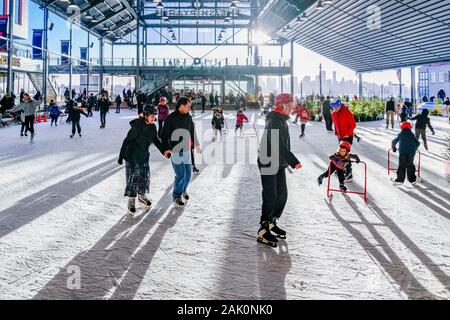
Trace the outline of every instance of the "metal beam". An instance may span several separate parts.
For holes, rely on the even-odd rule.
[[[233,27],[237,29],[250,27],[250,25],[248,24],[235,24],[234,26],[227,24],[216,24],[218,25],[212,24],[167,24],[147,23],[144,27],[151,28],[167,28],[172,27],[172,29],[177,29],[181,28],[186,29],[193,29],[216,28],[214,27],[219,28],[232,29]]]
[[[173,15],[169,15],[169,19],[174,20],[203,20],[201,21],[208,20],[224,20],[226,16],[222,15],[208,16],[187,16],[179,15],[175,16]],[[151,14],[147,14],[142,16],[141,19],[144,20],[161,20],[161,16],[157,14],[153,13]],[[232,15],[232,19],[237,20],[251,20],[251,16],[242,14],[238,14],[233,16]]]
[[[13,27],[14,23],[15,9],[15,1],[13,0],[9,0],[9,9],[8,30],[8,36],[9,40],[8,51],[8,56],[7,83],[6,93],[11,93],[13,89],[13,82],[14,84],[13,77],[12,67],[13,53],[13,33],[14,29]]]

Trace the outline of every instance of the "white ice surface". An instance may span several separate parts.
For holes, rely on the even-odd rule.
[[[170,164],[151,146],[151,196],[155,205],[149,213],[139,209],[134,218],[127,216],[124,192],[124,167],[117,164],[118,152],[135,112],[124,111],[120,114],[108,114],[106,129],[99,130],[99,115],[81,121],[83,136],[69,139],[70,126],[65,123],[51,128],[49,123],[36,124],[36,144],[30,145],[27,137],[20,137],[18,125],[0,130],[0,299],[223,299],[450,299],[450,190],[445,174],[445,161],[441,155],[449,128],[443,119],[432,118],[437,135],[429,134],[430,152],[422,149],[422,175],[424,182],[413,189],[408,183],[399,188],[393,186],[386,172],[388,146],[397,131],[386,130],[382,121],[358,124],[358,131],[364,142],[354,144],[354,150],[368,165],[368,205],[357,195],[335,194],[330,204],[326,197],[326,184],[318,187],[316,178],[326,168],[327,156],[336,150],[337,143],[334,135],[326,132],[323,124],[309,122],[304,140],[298,138],[300,126],[290,124],[292,148],[305,167],[293,174],[287,174],[289,197],[285,212],[278,224],[288,232],[288,240],[275,249],[257,244],[255,237],[259,222],[261,203],[261,185],[255,161],[256,142],[250,126],[246,125],[246,139],[236,138],[233,131],[235,112],[226,112],[230,133],[223,136],[236,148],[227,148],[225,153],[230,163],[216,162],[198,165],[202,172],[193,178],[188,190],[192,199],[184,210],[174,210],[171,203],[173,172]],[[195,116],[197,127],[206,132],[203,138],[204,158],[212,154],[211,148],[225,143],[211,143],[210,120],[211,112]],[[349,187],[360,191],[363,184],[362,166],[355,166],[355,180]],[[81,289],[72,289],[74,267],[81,270]],[[246,112],[260,130],[265,122],[258,114]]]

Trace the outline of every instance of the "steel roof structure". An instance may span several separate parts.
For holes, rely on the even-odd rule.
[[[319,1],[323,7],[322,11],[317,9],[318,1],[290,21],[277,33],[288,40],[293,41],[309,49],[358,72],[366,72],[421,65],[446,61],[450,61],[450,49],[448,45],[450,30],[450,0],[336,0],[332,1]],[[280,19],[277,10],[269,10],[265,17],[267,21]],[[291,4],[296,4],[299,13],[305,1],[290,1],[282,0]],[[278,4],[282,1],[272,1]]]

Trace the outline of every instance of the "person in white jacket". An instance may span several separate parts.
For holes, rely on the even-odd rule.
[[[23,97],[23,102],[18,105],[9,111],[12,112],[23,111],[23,115],[25,119],[26,130],[30,132],[31,134],[31,140],[33,140],[35,133],[34,128],[35,116],[37,107],[41,104],[43,100],[32,100],[29,94],[25,93]]]

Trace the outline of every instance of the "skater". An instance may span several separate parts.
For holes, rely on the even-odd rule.
[[[307,108],[306,103],[302,103],[296,110],[296,122],[298,117],[299,119],[300,117],[301,129],[301,135],[298,137],[303,138],[305,135],[305,128],[308,121],[310,120],[311,116],[311,115],[308,109]]]
[[[102,95],[101,93],[101,98],[98,102],[98,106],[100,110],[100,114],[101,124],[100,128],[105,128],[106,122],[106,115],[109,111],[110,103],[105,93],[103,93]]]
[[[206,112],[205,111],[206,104],[207,100],[204,94],[202,92],[201,94],[200,98],[201,97],[202,113]]]
[[[220,135],[221,140],[222,138],[222,129],[224,126],[224,118],[222,114],[221,114],[219,110],[216,110],[212,118],[211,125],[212,123],[212,127],[214,134],[214,135],[212,139],[213,142],[217,140],[217,136],[219,132]]]
[[[51,125],[52,127],[54,122],[56,128],[57,124],[57,121],[60,114],[60,110],[58,106],[52,98],[50,101],[50,102],[49,106],[51,122]]]
[[[30,95],[27,93],[25,93],[23,99],[23,103],[20,104],[12,109],[11,108],[11,112],[16,112],[22,110],[25,118],[25,122],[26,130],[30,132],[31,134],[30,143],[33,143],[34,138],[35,134],[34,125],[35,119],[36,109],[42,102],[42,100],[36,101],[31,99]]]
[[[96,107],[97,100],[93,94],[92,92],[89,97],[87,102],[87,106],[88,116],[93,117],[92,109]]]
[[[435,135],[435,131],[431,125],[429,116],[428,118],[429,110],[425,109],[423,109],[420,115],[416,115],[415,117],[409,118],[407,119],[412,120],[416,120],[415,127],[415,136],[418,140],[421,137],[423,141],[424,148],[428,151],[428,148],[426,134],[426,127],[428,126],[432,132],[432,135]]]
[[[386,128],[387,130],[389,126],[389,122],[391,122],[391,126],[393,130],[394,128],[394,120],[396,108],[395,105],[394,97],[391,97],[389,101],[387,101],[385,110],[386,114]]]
[[[356,123],[354,117],[352,113],[345,104],[340,101],[342,100],[338,100],[330,105],[334,110],[332,113],[332,119],[334,124],[335,134],[340,142],[345,141],[349,142],[352,146],[354,135],[354,131],[356,128]],[[346,181],[349,182],[353,179],[352,172],[352,166],[350,162],[346,168],[345,173]]]
[[[277,226],[277,221],[282,215],[288,197],[287,190],[285,169],[289,166],[296,169],[302,168],[301,163],[290,150],[290,143],[289,128],[287,124],[293,105],[293,97],[289,94],[281,94],[276,97],[275,104],[275,109],[267,115],[265,128],[258,151],[258,167],[260,172],[262,185],[262,212],[260,220],[260,227],[257,233],[257,242],[276,248],[278,240],[277,238],[286,239],[286,232]]]
[[[408,116],[407,109],[406,105],[403,104],[403,105],[399,103],[398,106],[400,109],[401,110],[400,113],[399,118],[400,116],[400,121],[399,119],[400,124],[406,121],[407,121]]]
[[[327,96],[326,98],[321,105],[321,114],[322,114],[325,121],[327,131],[332,132],[333,130],[332,124],[333,125],[331,109],[331,103],[330,96]]]
[[[115,101],[116,105],[116,109],[115,113],[120,113],[120,109],[122,102],[122,100],[120,94],[117,94]]]
[[[180,208],[184,208],[189,198],[187,188],[191,177],[192,169],[192,162],[190,154],[192,143],[198,153],[202,153],[196,138],[194,123],[190,114],[189,115],[191,102],[189,98],[185,97],[181,97],[177,103],[176,110],[168,116],[164,123],[162,135],[162,141],[165,158],[171,158],[172,165],[175,175],[174,186],[172,195],[175,207]]]
[[[401,123],[401,131],[399,135],[392,141],[392,148],[393,152],[397,151],[396,145],[399,143],[399,166],[397,172],[397,178],[394,182],[394,185],[403,185],[405,178],[405,172],[407,173],[408,181],[415,186],[416,182],[415,168],[414,161],[415,155],[420,144],[420,143],[411,130],[412,126],[410,122],[404,121],[406,122]]]
[[[80,107],[79,103],[75,102],[74,101],[73,107],[71,111],[69,116],[71,117],[72,125],[72,133],[69,138],[73,138],[77,130],[79,137],[82,137],[81,133],[80,118],[81,113],[82,114],[88,117],[88,113],[87,115]]]
[[[448,117],[448,121],[450,124],[450,98],[448,97],[447,96],[444,102],[446,115],[447,119]]]
[[[133,215],[136,211],[135,202],[137,196],[140,204],[150,210],[152,203],[146,196],[149,191],[150,181],[149,152],[149,148],[152,143],[156,146],[161,153],[163,153],[162,144],[158,137],[155,124],[157,113],[156,107],[148,105],[143,109],[142,116],[130,122],[131,128],[123,142],[120,152],[118,161],[119,165],[123,165],[123,160],[125,160],[126,176],[126,186],[124,196],[128,198],[128,212]]]
[[[157,108],[158,114],[158,137],[161,138],[162,131],[164,124],[164,122],[167,118],[170,112],[169,106],[167,104],[167,100],[165,97],[161,97]]]
[[[239,109],[236,121],[235,132],[236,133],[239,128],[240,132],[240,137],[243,137],[243,124],[244,122],[248,122],[248,119],[246,115],[244,114],[242,109]]]
[[[211,109],[215,108],[214,107],[215,98],[214,100],[214,94],[211,92],[209,95],[209,100]]]
[[[333,174],[336,170],[338,176],[339,182],[339,188],[343,191],[347,191],[345,184],[345,175],[344,171],[347,166],[351,164],[351,159],[354,159],[356,163],[360,163],[360,158],[355,154],[351,154],[351,147],[350,142],[344,141],[340,143],[338,152],[335,153],[329,157],[330,163],[328,169],[322,174],[318,177],[318,181],[319,187],[322,183],[324,178],[328,178],[329,174]]]

